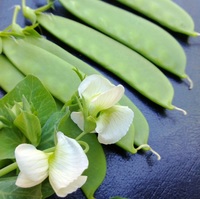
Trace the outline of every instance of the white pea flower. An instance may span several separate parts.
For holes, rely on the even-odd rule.
[[[49,181],[56,194],[60,197],[65,197],[66,195],[75,191],[83,185],[86,181],[87,177],[81,175],[88,166],[88,160],[83,150],[76,140],[70,138],[66,136],[61,132],[57,132],[57,139],[58,141],[56,146],[54,152],[46,153],[42,151],[36,149],[34,145],[28,144],[21,144],[16,148],[15,153],[16,161],[20,170],[16,183],[17,186],[24,188],[32,187],[40,183],[49,177]]]
[[[100,143],[107,144],[111,144],[115,143],[120,140],[124,136],[125,136],[133,120],[134,115],[133,111],[129,108],[125,106],[116,105],[124,94],[124,88],[121,84],[116,86],[112,84],[105,78],[99,75],[90,75],[83,80],[79,86],[78,91],[80,97],[82,101],[82,110],[78,112],[71,112],[71,119],[84,131],[94,132],[98,133],[98,139]]]

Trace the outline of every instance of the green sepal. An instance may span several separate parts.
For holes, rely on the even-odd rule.
[[[41,127],[40,122],[38,118],[38,117],[33,114],[26,112],[21,112],[16,118],[14,121],[14,125],[21,131],[30,142],[32,144],[37,147],[40,141],[41,135]]]

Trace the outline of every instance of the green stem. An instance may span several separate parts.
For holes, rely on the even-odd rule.
[[[83,131],[80,135],[76,137],[76,140],[78,140],[83,137],[83,136],[87,134],[88,133]]]
[[[75,95],[78,105],[81,111],[83,112],[83,107],[77,95]]]
[[[15,162],[7,166],[2,169],[0,169],[0,177],[5,175],[14,170],[18,168],[17,163]]]
[[[35,10],[35,13],[38,14],[45,11],[49,9],[53,6],[53,1],[48,1],[47,5],[41,7]]]
[[[16,5],[15,8],[12,20],[12,25],[15,24],[16,24],[18,14],[20,9],[21,9],[19,5]]]

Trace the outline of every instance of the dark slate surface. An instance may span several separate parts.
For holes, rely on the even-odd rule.
[[[174,35],[183,47],[187,55],[187,67],[186,71],[194,82],[194,89],[188,90],[186,81],[181,81],[168,73],[165,73],[169,78],[174,87],[175,93],[173,104],[188,111],[188,116],[183,116],[180,112],[165,110],[146,99],[111,74],[104,71],[102,72],[115,83],[122,83],[125,85],[127,94],[134,102],[143,113],[149,122],[150,130],[149,144],[161,155],[162,159],[159,161],[149,152],[132,155],[125,152],[113,145],[104,147],[107,159],[107,174],[104,182],[97,191],[95,195],[96,199],[107,199],[114,196],[120,196],[132,199],[198,199],[200,192],[200,38],[188,38],[180,34],[170,33]],[[11,23],[13,4],[20,4],[20,0],[0,0],[0,31]],[[186,0],[175,0],[179,5],[189,12],[195,21],[196,31],[200,32],[200,0],[194,0],[190,1]],[[81,190],[78,191],[65,197],[68,199],[81,199],[85,198]],[[79,57],[95,67],[99,68],[99,66],[83,56],[76,52],[63,46]],[[36,0],[32,2],[28,1],[29,6],[35,7],[43,4],[46,1]],[[55,13],[61,15],[67,15],[66,11],[57,4]],[[25,21],[20,13],[18,20],[19,24],[24,25]],[[44,32],[45,35],[55,42],[61,43]],[[3,96],[4,93],[1,89],[0,96]],[[58,198],[55,195],[48,199]]]

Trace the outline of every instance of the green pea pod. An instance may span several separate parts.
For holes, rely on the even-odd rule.
[[[93,27],[110,36],[136,51],[160,67],[176,75],[181,78],[187,78],[191,84],[190,78],[185,74],[186,60],[186,56],[182,48],[178,42],[168,33],[164,30],[158,26],[145,19],[134,14],[126,11],[104,2],[95,0],[59,0],[65,8],[76,16]],[[148,2],[151,4],[151,1]]]
[[[2,40],[0,36],[0,55],[2,52]]]
[[[112,72],[149,99],[156,103],[165,108],[183,110],[172,105],[172,103],[174,92],[173,88],[170,82],[160,70],[156,68],[153,64],[138,54],[127,47],[116,41],[92,29],[72,20],[62,17],[54,15],[42,14],[37,16],[37,20],[41,25],[55,36],[65,43],[69,45],[98,63],[108,70]]]
[[[13,88],[19,81],[23,79],[23,75],[11,64],[7,58],[2,55],[4,59],[3,59],[5,63],[4,64],[0,66],[0,70],[1,68],[3,72],[2,74],[1,72],[2,78],[0,82],[2,86],[7,92],[10,91],[10,88]],[[147,143],[148,140],[149,130],[148,124],[146,120],[139,110],[137,110],[137,108],[129,99],[129,105],[128,103],[124,104],[128,106],[135,112],[136,117],[136,119],[138,114],[140,123],[143,123],[139,129],[137,130],[140,135],[145,142],[141,143],[143,144]],[[134,125],[135,121],[130,127],[128,132],[126,136],[120,140],[117,144],[123,149],[132,153],[136,153],[137,152],[133,145],[134,141],[134,134],[135,130]],[[44,44],[52,44],[54,43],[48,42],[44,42],[48,40],[42,39],[34,39],[31,37],[27,40],[32,41],[36,44],[36,43],[40,43],[43,47],[48,46]],[[58,47],[56,48],[54,47],[55,51],[59,52],[59,49],[62,49],[56,45],[53,45]],[[63,96],[56,97],[60,100],[61,100],[65,97]],[[68,74],[66,74],[66,79],[68,78]],[[56,81],[55,82],[59,81],[59,76]],[[12,81],[13,80],[11,79],[14,79],[18,82]],[[88,65],[83,62],[84,63],[83,66],[85,67],[84,65]],[[84,72],[88,69],[86,67]],[[92,71],[94,70],[91,70],[91,74],[93,74]],[[53,49],[51,45],[50,45],[51,49]],[[6,85],[9,83],[9,86]],[[55,84],[54,82],[51,83]],[[64,94],[62,95],[65,95],[65,91]],[[138,126],[137,122],[136,125]],[[43,70],[42,67],[41,70]],[[138,143],[137,140],[136,143]]]
[[[143,14],[151,19],[152,19],[164,26],[176,32],[182,33],[191,36],[199,36],[199,33],[195,32],[194,29],[194,22],[191,16],[182,8],[174,2],[173,1],[165,0],[133,0],[135,1],[127,0],[117,0],[121,3]]]
[[[13,65],[4,55],[0,54],[0,86],[7,92],[11,91],[17,84],[18,83],[24,78],[24,75],[16,68]]]
[[[42,38],[37,38],[30,36],[29,38],[29,36],[25,38],[25,41],[33,44],[49,52],[68,62],[72,65],[76,67],[81,71],[88,75],[97,74],[101,74],[97,70],[92,67],[78,58],[74,56],[65,50],[54,43],[48,40],[41,37]],[[149,132],[149,126],[147,121],[143,114],[141,112],[128,97],[124,95],[120,101],[120,104],[127,106],[133,110],[134,111],[134,115],[133,126],[135,127],[130,127],[129,131],[132,135],[135,130],[134,143],[137,147],[148,142]],[[125,136],[124,140],[128,138],[129,145],[126,141],[125,144],[127,148],[125,148],[124,144],[122,145],[121,141],[117,144],[119,145],[126,150],[130,151],[130,152],[134,153],[136,151],[131,147],[133,146],[131,142],[133,138],[133,136]]]
[[[30,44],[26,42],[22,39],[15,40],[11,38],[3,38],[3,50],[5,54],[12,63],[21,71],[26,75],[30,74],[34,75],[39,78],[53,95],[58,99],[63,102],[65,102],[69,100],[77,89],[80,83],[80,80],[77,75],[73,70],[73,66],[72,66],[63,60],[52,54],[34,45]]]

